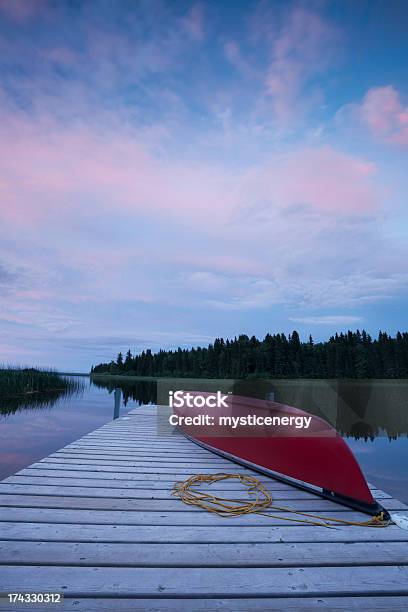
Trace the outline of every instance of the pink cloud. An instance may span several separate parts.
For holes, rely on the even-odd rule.
[[[78,58],[77,54],[67,47],[62,46],[60,47],[56,47],[50,50],[43,51],[42,54],[46,59],[49,59],[57,63],[73,67],[78,65]]]
[[[187,164],[181,161],[156,158],[150,150],[149,144],[143,141],[143,133],[133,133],[127,130],[78,126],[66,128],[46,116],[34,122],[19,115],[10,115],[0,128],[0,188],[2,196],[0,207],[2,218],[25,225],[42,221],[48,217],[62,217],[69,212],[82,209],[85,201],[97,202],[98,210],[119,209],[130,213],[151,215],[166,214],[173,218],[175,214],[184,215],[186,219],[204,220],[212,210],[212,222],[224,217],[226,209],[232,204],[229,194],[232,190],[233,178],[229,173],[204,164]],[[222,193],[223,206],[219,207],[219,200]]]
[[[0,0],[0,11],[13,21],[19,23],[23,23],[44,12],[46,5],[46,0]]]
[[[184,27],[191,37],[197,41],[202,41],[204,38],[204,18],[203,9],[201,4],[194,4],[184,19],[183,18],[183,23]]]
[[[242,60],[240,50],[238,45],[234,42],[230,41],[224,45],[225,54],[228,60],[236,67],[240,70],[242,69]]]
[[[272,57],[266,78],[267,91],[272,98],[273,109],[277,119],[284,123],[300,112],[307,99],[304,89],[310,79],[317,76],[326,70],[333,60],[333,51],[338,38],[338,32],[334,27],[326,22],[317,14],[302,8],[296,8],[288,16],[279,34],[273,34],[272,39]],[[316,100],[316,93],[314,93],[311,98]]]
[[[358,120],[368,128],[375,137],[387,143],[405,146],[408,146],[408,106],[403,105],[399,92],[393,86],[389,85],[383,87],[373,88],[368,91],[360,104],[353,104],[345,108],[352,111],[352,116]]]
[[[45,117],[34,119],[16,113],[0,125],[0,214],[5,235],[15,247],[14,253],[2,244],[0,254],[7,264],[27,268],[25,287],[12,288],[0,305],[0,317],[31,323],[42,333],[64,336],[105,329],[107,307],[134,302],[136,317],[142,303],[188,307],[234,309],[265,307],[276,304],[348,305],[373,301],[386,294],[396,294],[403,285],[396,272],[395,261],[388,243],[385,249],[372,221],[378,213],[382,195],[374,164],[328,147],[301,148],[274,155],[248,169],[205,160],[193,161],[173,155],[155,155],[143,136],[128,124],[102,127],[101,117],[93,125],[68,124]],[[125,338],[130,322],[117,315],[108,324],[110,334],[117,326]],[[135,319],[135,329],[145,332],[145,324]],[[104,305],[103,312],[95,315],[93,304]],[[349,274],[355,264],[359,274]],[[393,279],[385,284],[383,277]]]
[[[250,63],[246,57],[242,53],[240,47],[235,41],[230,41],[224,44],[224,52],[226,57],[235,69],[245,77],[249,78],[253,78],[258,72]]]
[[[339,152],[330,147],[326,146],[314,149],[306,148],[272,158],[270,162],[250,172],[245,190],[246,194],[257,194],[257,200],[273,202],[276,209],[289,212],[305,206],[321,213],[336,215],[376,213],[380,202],[378,185],[373,181],[376,169],[373,163]]]
[[[376,210],[380,199],[378,186],[374,184],[375,167],[372,163],[337,151],[330,147],[297,149],[284,155],[276,155],[246,172],[203,161],[189,162],[161,155],[156,157],[142,134],[116,125],[116,129],[77,125],[68,128],[46,117],[34,122],[21,116],[9,116],[0,129],[0,189],[1,193],[0,208],[3,221],[24,226],[41,223],[46,219],[61,219],[77,214],[85,207],[99,212],[120,211],[127,214],[151,217],[165,216],[171,219],[181,216],[186,224],[215,233],[242,210],[250,210],[248,203],[262,201],[268,212],[290,210],[300,205],[328,214],[361,214]],[[260,213],[254,208],[255,217]]]

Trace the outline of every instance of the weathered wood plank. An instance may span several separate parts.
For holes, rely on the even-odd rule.
[[[0,484],[0,491],[11,493],[11,492],[24,493],[24,489],[30,491],[30,485],[35,486],[35,492],[47,494],[58,490],[59,494],[63,495],[73,493],[67,488],[92,489],[88,495],[101,495],[105,496],[113,489],[119,489],[114,493],[128,495],[130,489],[136,492],[136,496],[141,498],[146,497],[150,497],[153,499],[170,499],[173,486],[170,483],[166,486],[156,490],[148,489],[151,496],[144,493],[144,488],[139,489],[135,487],[132,481],[121,480],[117,483],[114,479],[109,481],[106,488],[100,482],[87,479],[49,477],[27,476],[13,476],[3,480]],[[275,490],[274,495],[274,499],[285,500],[316,500],[316,495],[297,489],[288,487]],[[235,487],[231,492],[235,491],[233,497],[248,499],[254,496],[253,492],[250,497],[243,487]],[[214,484],[200,487],[200,490],[211,491],[218,491],[229,490],[220,484],[217,488]],[[329,504],[333,503],[329,500]]]
[[[33,470],[36,481],[30,474],[18,475],[8,478],[3,482],[18,484],[41,484],[48,485],[53,484],[71,486],[108,487],[116,487],[153,490],[157,489],[168,490],[172,490],[175,481],[162,481],[121,478],[98,478],[93,475],[88,477],[81,477],[87,472],[68,472],[67,474],[50,470],[45,474],[39,474],[40,470]],[[223,487],[223,482],[204,486],[200,489],[213,492],[217,492],[220,496],[224,492],[233,492],[246,494],[244,487],[235,481],[227,481]],[[289,491],[294,494],[293,488],[288,485],[280,485],[277,483],[273,486],[267,485],[269,492],[276,492]]]
[[[44,523],[18,523],[8,522],[0,523],[1,531],[0,536],[2,540],[40,541],[103,542],[120,542],[183,543],[187,542],[194,543],[278,542],[359,542],[408,541],[408,532],[393,525],[385,529],[379,529],[353,526],[339,527],[335,529],[313,526],[285,526],[281,527],[249,526],[245,528],[223,525],[220,518],[220,525],[206,526],[139,526],[136,530],[133,526],[121,525],[71,525]]]
[[[87,441],[87,442],[96,441],[100,443],[106,443],[119,441],[131,445],[137,446],[144,448],[151,445],[159,447],[160,446],[164,447],[170,450],[172,449],[182,450],[188,449],[192,446],[195,448],[201,448],[196,444],[186,439],[183,439],[178,436],[161,436],[156,437],[144,436],[143,439],[128,435],[118,433],[118,435],[101,435],[97,436],[93,435],[81,439],[80,442]]]
[[[137,498],[128,494],[117,496],[116,490],[112,492],[110,496],[99,496],[91,495],[87,489],[86,496],[68,494],[62,497],[56,493],[38,495],[35,487],[31,493],[26,491],[22,494],[15,493],[2,495],[0,490],[0,498],[2,505],[7,506],[54,508],[71,508],[98,509],[111,508],[115,510],[137,510],[143,512],[182,512],[186,511],[186,506],[176,498],[164,499]],[[323,514],[327,512],[346,512],[346,507],[323,499],[316,498],[308,500],[291,500],[286,502],[275,500],[276,505],[287,507],[293,510]],[[189,506],[192,512],[204,512],[199,507]],[[270,513],[276,510],[269,510]],[[220,516],[220,521],[224,520]]]
[[[163,415],[154,419],[148,426],[144,426],[142,420],[130,419],[128,423],[116,421],[115,423],[111,422],[97,430],[90,432],[85,435],[111,434],[115,434],[118,432],[128,433],[136,437],[140,437],[144,434],[155,436],[162,435],[159,426],[168,425],[168,416]],[[169,430],[172,436],[182,436],[181,432],[169,426]]]
[[[15,566],[3,566],[2,571],[2,580],[3,588],[6,592],[25,591],[35,591],[41,583],[43,591],[57,592],[62,591],[73,596],[100,596],[176,597],[234,597],[238,594],[242,597],[279,597],[305,594],[309,596],[351,594],[358,596],[372,594],[407,595],[408,567],[398,566],[375,567],[263,568],[190,568],[147,568],[53,567],[31,566],[29,573],[25,567]]]
[[[142,482],[144,486],[149,486],[153,483],[158,483],[163,482],[162,487],[172,486],[176,478],[165,474],[146,474],[142,475],[131,472],[99,472],[82,470],[56,469],[48,469],[43,466],[42,469],[37,467],[35,468],[28,467],[23,469],[14,476],[49,476],[54,477],[69,478],[111,480],[127,480],[135,482],[135,486]],[[273,490],[294,490],[291,485],[259,475],[259,481],[267,485],[268,489]],[[242,490],[243,486],[238,481],[232,480],[227,480],[220,483],[215,483],[210,486],[212,490],[218,487],[225,489],[237,489]],[[374,495],[377,490],[372,489]]]
[[[191,471],[179,468],[171,470],[159,466],[149,471],[145,470],[137,471],[132,464],[123,466],[114,466],[108,462],[103,462],[103,464],[88,462],[85,463],[72,461],[66,461],[62,462],[54,460],[43,460],[29,466],[38,469],[45,469],[49,470],[53,469],[58,471],[69,470],[80,470],[97,472],[101,472],[143,474],[143,478],[151,478],[162,477],[168,480],[173,478],[178,479],[184,474],[191,475]],[[254,475],[260,479],[265,477],[247,469],[244,469],[238,473],[250,475]],[[235,470],[229,470],[230,472]]]
[[[155,490],[127,488],[112,486],[106,487],[72,486],[63,485],[17,484],[9,484],[3,481],[0,485],[0,493],[27,495],[33,494],[37,495],[93,497],[117,498],[123,497],[127,499],[157,501],[162,500],[173,506],[182,503],[171,494],[171,490]],[[333,501],[320,499],[314,495],[295,490],[289,491],[276,491],[274,497],[274,504],[287,506],[294,510],[307,510],[323,511],[332,507]],[[403,510],[407,507],[397,500],[391,498],[382,500],[384,506],[390,510]],[[245,501],[250,499],[246,496],[233,494],[233,498]]]
[[[120,438],[125,442],[127,446],[132,446],[136,449],[145,451],[154,450],[172,451],[185,452],[189,453],[191,449],[201,448],[197,445],[191,446],[193,444],[188,442],[182,445],[172,441],[167,438],[161,438],[157,440],[152,440],[149,438],[145,438],[143,442],[139,441],[129,440],[122,437]],[[99,442],[107,445],[118,440],[118,436],[114,438],[104,439],[98,439]]]
[[[80,450],[84,449],[89,450],[106,450],[118,452],[129,451],[133,453],[137,453],[141,455],[145,455],[147,451],[136,445],[132,445],[125,443],[123,445],[119,443],[94,443],[82,442],[84,443],[79,443],[67,445],[63,450]],[[161,448],[153,452],[154,455],[173,456],[180,457],[178,456],[187,457],[191,456],[196,457],[206,457],[210,458],[215,456],[208,452],[210,451],[200,450],[198,446],[197,449],[193,448],[186,450],[171,449],[167,450]]]
[[[143,434],[150,434],[154,436],[162,434],[160,426],[166,426],[166,432],[169,431],[171,436],[178,437],[182,436],[182,432],[169,426],[167,431],[168,421],[168,415],[161,415],[160,417],[156,417],[145,427],[142,420],[134,419],[130,419],[128,423],[121,422],[111,423],[95,431],[91,432],[85,435],[110,434],[114,434],[120,431],[139,437]]]
[[[146,471],[140,472],[130,467],[116,467],[109,465],[83,465],[79,463],[66,463],[62,464],[42,461],[31,465],[30,468],[34,468],[40,470],[52,470],[58,472],[70,471],[71,470],[105,474],[107,478],[110,478],[109,474],[116,474],[133,475],[138,479],[142,478],[145,480],[178,480],[186,478],[189,474],[188,470],[169,471],[164,468],[159,469],[148,472]],[[254,475],[262,482],[270,483],[274,481],[266,477],[248,470],[244,470],[241,474]]]
[[[113,464],[117,461],[123,462],[129,461],[137,463],[144,466],[152,463],[161,465],[192,464],[199,467],[208,467],[212,469],[218,467],[231,467],[231,462],[226,459],[220,458],[200,458],[202,459],[186,458],[179,459],[174,457],[168,458],[159,458],[141,457],[137,455],[121,453],[96,453],[85,451],[67,451],[63,450],[49,455],[50,458],[61,459],[61,458],[70,459],[87,459],[99,461],[107,461]]]
[[[34,507],[22,508],[16,507],[10,508],[4,507],[1,512],[0,521],[13,522],[42,522],[58,524],[82,524],[141,525],[182,525],[186,526],[203,525],[213,525],[238,526],[242,525],[261,526],[284,525],[281,519],[287,518],[294,519],[294,514],[276,510],[262,515],[251,514],[234,517],[220,517],[214,514],[206,512],[195,512],[184,506],[184,510],[178,512],[164,511],[154,512],[129,510],[125,511],[111,510],[107,511],[101,510],[40,508]],[[349,511],[341,512],[325,511],[324,516],[328,519],[332,518],[358,522],[367,521],[367,516],[357,512]],[[274,518],[275,513],[280,518]]]
[[[121,460],[114,461],[106,460],[100,460],[84,459],[77,457],[72,459],[63,457],[59,458],[51,457],[42,459],[40,463],[51,463],[65,465],[70,465],[79,463],[83,465],[102,466],[125,467],[131,468],[134,471],[138,470],[142,473],[168,473],[187,474],[191,475],[198,472],[194,468],[190,469],[188,460],[184,465],[180,463],[172,464],[168,462],[164,465],[157,464],[149,467],[140,466],[137,461]],[[230,471],[255,475],[255,472],[251,472],[245,468],[241,467],[237,467],[234,469],[231,467]],[[200,466],[200,472],[212,473],[221,471],[207,466]]]
[[[77,473],[81,472],[96,478],[116,478],[131,479],[149,481],[162,481],[173,482],[183,476],[181,473],[162,473],[162,471],[141,474],[136,472],[130,468],[117,468],[110,465],[106,466],[91,466],[79,464],[74,464],[70,465],[62,464],[45,463],[37,462],[25,470],[34,469],[39,472],[47,471],[48,474],[52,476],[52,472],[63,475],[68,474],[73,470]],[[263,474],[255,474],[258,479],[269,486],[279,488],[283,487],[286,488],[284,484],[262,475]],[[254,472],[247,471],[248,474],[254,475]],[[373,489],[375,494],[379,489]],[[17,474],[21,474],[23,470]]]
[[[87,437],[108,436],[115,436],[122,431],[124,435],[132,436],[136,438],[141,438],[144,434],[153,436],[154,437],[165,437],[179,440],[187,443],[188,441],[179,430],[168,428],[166,420],[155,419],[155,422],[152,430],[143,430],[138,422],[134,420],[131,423],[131,425],[125,428],[119,428],[113,424],[109,424],[109,428],[102,428],[88,433],[83,436],[83,438]],[[162,429],[163,425],[167,426]]]
[[[171,492],[173,488],[173,482],[138,481],[134,480],[108,479],[110,480],[72,477],[61,477],[58,472],[58,477],[37,476],[33,477],[27,476],[17,476],[6,478],[3,484],[35,485],[48,486],[56,486],[105,489],[130,489],[136,491],[142,490],[147,491],[158,491]],[[224,488],[221,484],[199,488],[201,490],[216,493],[220,497],[224,496],[241,497],[247,499],[246,494],[242,487],[228,483]],[[296,492],[289,489],[279,488],[269,490],[275,492],[275,498],[278,494],[282,500],[282,493],[286,490],[288,499],[304,499],[300,496],[296,497]],[[158,494],[162,498],[168,499],[168,494]],[[142,493],[139,497],[146,497],[146,493]],[[309,499],[315,497],[310,494]],[[155,493],[153,498],[158,498]]]
[[[169,448],[186,449],[190,448],[192,446],[195,448],[200,446],[188,440],[179,436],[156,436],[158,437],[143,436],[143,438],[137,438],[129,434],[120,434],[120,432],[116,435],[111,434],[99,435],[90,435],[83,438],[81,440],[94,441],[92,440],[105,441],[115,441],[119,440],[141,446],[142,447],[147,447],[151,444],[157,446],[161,446]]]
[[[175,431],[163,426],[164,424],[158,422],[155,426],[155,431],[141,431],[135,423],[132,424],[132,429],[126,430],[112,427],[109,429],[92,431],[78,439],[79,440],[102,438],[107,438],[107,437],[123,439],[130,437],[143,441],[150,438],[163,440],[166,439],[170,442],[175,441],[185,444],[192,443],[192,441],[184,437],[180,431]]]
[[[187,451],[180,452],[170,451],[167,452],[161,448],[153,449],[149,445],[149,449],[141,449],[137,447],[132,448],[128,446],[126,448],[120,447],[101,446],[97,447],[92,447],[85,445],[81,445],[76,447],[66,447],[56,452],[59,453],[79,454],[104,455],[115,456],[119,454],[128,455],[150,456],[155,457],[162,455],[167,458],[175,457],[194,458],[197,460],[216,461],[229,461],[229,460],[219,455],[208,452],[199,454],[194,452],[192,448]]]
[[[177,500],[145,500],[124,498],[106,497],[65,497],[49,495],[36,495],[0,494],[0,506],[7,507],[59,508],[76,509],[93,509],[130,510],[160,512],[182,512],[186,511],[186,506]],[[331,505],[323,507],[317,506],[313,500],[304,500],[302,511],[319,512],[342,512],[346,511],[346,507],[335,504],[331,502],[324,502]],[[196,507],[190,506],[188,512],[204,512]]]
[[[123,462],[118,462],[113,466],[111,462],[107,461],[96,461],[81,459],[79,464],[75,459],[69,459],[63,458],[59,459],[51,458],[45,458],[36,464],[32,465],[37,467],[47,465],[51,469],[51,463],[55,469],[64,469],[64,467],[70,469],[87,469],[85,466],[89,466],[88,469],[115,472],[116,471],[137,473],[144,474],[173,474],[177,480],[183,479],[196,473],[211,473],[223,471],[219,469],[215,470],[212,468],[202,467],[198,470],[190,469],[187,467],[179,467],[180,464],[152,467],[153,466],[142,467],[136,462],[125,461]],[[257,473],[241,467],[237,467],[227,470],[230,472],[252,475],[258,477]],[[398,508],[403,509],[408,507],[401,502],[398,502]],[[387,496],[387,494],[379,493],[382,498]]]
[[[156,411],[151,414],[140,415],[140,418],[126,418],[127,415],[123,417],[107,423],[96,430],[96,432],[102,431],[107,429],[111,431],[123,428],[128,429],[132,428],[136,432],[142,429],[146,429],[155,428],[157,423],[168,419],[169,410],[159,413]]]
[[[157,440],[152,440],[149,438],[145,438],[143,442],[140,441],[128,440],[121,437],[121,440],[128,446],[133,446],[134,450],[146,451],[153,450],[179,452],[188,453],[197,449],[200,448],[199,445],[189,446],[193,443],[179,444],[175,443],[167,438],[161,438]],[[98,443],[103,444],[107,447],[109,444],[117,442],[119,438],[115,437],[114,439],[98,439]]]
[[[87,435],[80,439],[81,441],[86,440],[119,440],[129,442],[129,441],[140,442],[141,444],[145,444],[147,439],[152,439],[152,441],[158,443],[160,442],[170,444],[175,444],[179,446],[187,446],[192,445],[197,446],[194,442],[183,437],[180,433],[176,434],[171,433],[167,434],[167,430],[164,430],[164,436],[162,433],[152,434],[145,432],[142,434],[137,434],[125,431],[119,432],[121,431],[98,431]]]
[[[298,612],[304,610],[313,611],[325,609],[334,612],[342,612],[352,610],[361,610],[362,602],[366,609],[375,612],[405,611],[408,607],[408,597],[389,596],[385,597],[366,597],[362,600],[357,597],[325,597],[284,598],[263,598],[251,599],[245,598],[235,599],[159,599],[123,599],[115,597],[115,612],[193,612],[232,612],[264,611],[277,610],[287,612]],[[80,612],[107,611],[112,612],[112,599],[92,599],[70,598],[65,600],[63,610],[76,610]],[[27,610],[23,608],[18,608],[18,612]]]
[[[128,481],[133,483],[135,488],[167,488],[172,488],[174,483],[177,479],[175,475],[173,479],[170,475],[154,474],[147,474],[143,475],[130,472],[121,473],[109,472],[98,472],[82,470],[71,470],[41,469],[28,467],[15,474],[14,478],[22,476],[31,476],[61,478],[75,478],[79,480],[90,480],[97,481],[100,486],[110,486],[112,481]],[[277,491],[294,490],[291,485],[265,477],[259,477],[260,482],[266,485],[267,489],[272,492]],[[243,486],[238,481],[232,480],[228,480],[210,485],[210,490],[243,490]],[[372,495],[378,499],[385,498],[390,498],[390,496],[382,491],[377,489],[371,489]]]
[[[166,443],[166,446],[171,446],[170,451],[173,452],[180,450],[173,447],[173,440],[171,439],[161,437],[156,437],[149,435],[147,435],[142,437],[144,438],[136,442],[130,442],[120,436],[116,436],[115,440],[109,440],[107,443],[106,440],[94,439],[87,439],[83,438],[70,443],[65,448],[81,446],[94,446],[103,447],[107,446],[120,447],[129,447],[136,450],[146,444],[146,441],[159,445],[160,444]],[[196,444],[190,443],[190,445],[185,445],[181,450],[195,451],[202,454],[210,454],[210,451]]]
[[[132,484],[128,487],[119,483],[114,483],[107,487],[94,486],[82,485],[72,478],[72,484],[67,484],[68,479],[26,478],[24,484],[16,484],[8,481],[19,477],[12,477],[0,483],[0,493],[28,495],[32,494],[41,495],[51,495],[93,497],[124,497],[137,499],[166,500],[175,499],[171,494],[171,488],[154,490],[144,489],[135,489]],[[302,504],[307,502],[318,503],[320,508],[329,507],[334,503],[329,500],[319,499],[315,495],[301,491],[288,489],[283,491],[275,491],[274,498],[276,503],[290,502],[291,508],[298,509]],[[387,507],[394,509],[405,509],[403,504],[391,498],[383,500]],[[247,494],[236,494],[232,496],[237,499],[248,499]]]
[[[249,544],[138,544],[47,542],[34,542],[2,541],[0,545],[0,564],[100,566],[117,567],[281,567],[347,566],[408,565],[408,546],[402,542],[335,543]]]
[[[32,484],[76,486],[103,487],[143,488],[162,489],[172,489],[174,482],[178,479],[161,481],[163,484],[155,486],[152,484],[153,480],[144,479],[142,474],[116,475],[112,478],[103,477],[100,473],[63,470],[42,470],[26,468],[19,473],[3,480],[0,484]],[[304,499],[316,498],[314,494],[294,488],[293,486],[276,481],[264,480],[262,482],[269,491],[288,491],[289,498]],[[246,493],[245,486],[235,480],[209,484],[204,483],[199,487],[203,490],[214,491],[239,491]],[[378,499],[392,499],[390,495],[380,490],[372,490],[374,496]]]
[[[105,439],[112,438],[110,439],[120,438],[121,440],[128,439],[140,440],[142,441],[149,437],[162,440],[166,440],[170,443],[174,442],[183,445],[193,444],[192,441],[184,437],[180,431],[174,431],[176,430],[169,431],[165,429],[162,431],[150,434],[149,432],[141,432],[137,430],[137,424],[135,424],[132,429],[126,430],[122,429],[118,429],[113,426],[108,429],[102,429],[91,432],[83,436],[81,439]]]

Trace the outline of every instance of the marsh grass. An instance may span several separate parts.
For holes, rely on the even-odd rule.
[[[73,395],[81,392],[83,388],[83,383],[75,379],[62,376],[57,372],[34,368],[17,367],[16,366],[0,366],[0,413],[6,414],[15,412],[22,408],[32,408],[51,407],[56,401],[62,397]]]

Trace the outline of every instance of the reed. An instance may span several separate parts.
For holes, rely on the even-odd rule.
[[[6,366],[0,366],[0,397],[10,397],[25,396],[34,394],[51,392],[56,391],[75,391],[80,387],[77,381],[62,376],[55,371],[49,371],[38,368],[33,368],[17,367],[8,365]]]

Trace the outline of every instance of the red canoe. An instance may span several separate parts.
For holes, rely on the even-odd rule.
[[[350,449],[342,438],[331,425],[322,419],[297,408],[271,401],[228,395],[221,407],[191,406],[191,400],[173,408],[174,422],[185,436],[209,450],[268,475],[337,502],[373,515],[383,512],[388,514],[373,497],[362,472]],[[190,397],[202,396],[206,398],[213,394],[191,392]]]

